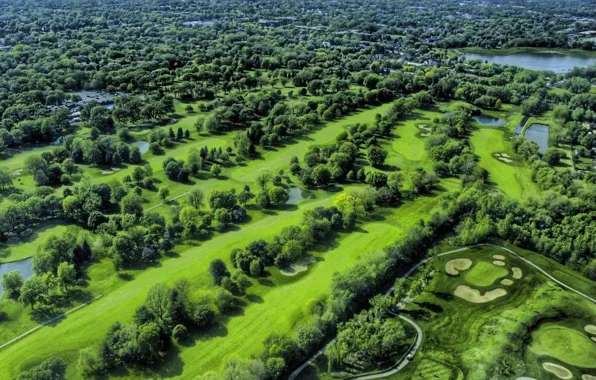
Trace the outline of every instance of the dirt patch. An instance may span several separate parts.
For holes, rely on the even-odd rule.
[[[572,377],[572,373],[566,368],[557,364],[548,362],[544,362],[542,366],[547,371],[553,373],[553,374],[561,379],[571,379]]]
[[[459,285],[454,292],[454,296],[455,295],[468,301],[474,303],[486,303],[494,300],[507,294],[507,291],[501,288],[499,288],[487,291],[484,295],[481,295],[479,290],[471,288],[465,285]]]
[[[303,258],[292,264],[288,267],[280,269],[280,273],[285,276],[294,276],[301,272],[306,271],[309,265],[316,261],[313,257],[308,256]]]
[[[517,267],[513,267],[512,269],[513,273],[513,278],[516,279],[521,279],[522,277],[522,271],[521,269]]]
[[[596,325],[593,325],[589,324],[584,327],[584,330],[590,334],[595,335],[596,335]]]
[[[500,267],[505,266],[505,262],[499,260],[495,260],[494,259],[493,264]]]
[[[448,261],[445,265],[445,269],[448,274],[453,275],[458,275],[460,271],[464,271],[470,268],[472,264],[472,260],[465,258],[461,258],[459,259],[455,259]]]
[[[505,260],[505,256],[501,255],[493,255],[493,258],[496,260]]]
[[[503,285],[509,286],[513,284],[513,281],[509,279],[503,279],[501,282],[502,286]]]

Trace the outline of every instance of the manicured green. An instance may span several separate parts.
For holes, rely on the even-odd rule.
[[[434,378],[443,379],[449,379],[452,371],[449,367],[442,364],[436,361],[427,359],[423,359],[418,365],[414,373],[413,379],[430,379]]]
[[[555,322],[553,323],[545,323],[532,333],[532,340],[528,349],[537,355],[552,357],[570,365],[585,368],[596,368],[596,345],[588,336],[584,331],[580,331]]]
[[[509,270],[502,267],[497,266],[490,262],[484,261],[480,261],[475,263],[474,263],[470,270],[465,271],[464,279],[469,283],[476,286],[485,287],[493,285],[497,280],[506,276],[509,274]]]

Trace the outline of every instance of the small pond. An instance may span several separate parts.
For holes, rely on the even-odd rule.
[[[548,149],[549,127],[548,125],[534,123],[529,126],[525,133],[525,138],[532,141],[536,142],[540,148],[540,152],[544,153]]]
[[[495,127],[499,127],[504,125],[504,120],[502,119],[487,115],[479,114],[481,115],[476,115],[471,117],[480,124],[486,126]],[[450,116],[454,113],[451,111],[445,111],[444,116]]]
[[[141,155],[149,150],[149,143],[145,141],[136,141],[134,143],[133,141],[130,145],[136,146],[139,148]]]
[[[12,271],[17,270],[21,273],[24,281],[33,275],[33,259],[31,258],[13,262],[5,263],[0,263],[0,279],[4,273],[7,273]],[[4,290],[0,285],[0,296],[3,296]]]
[[[314,198],[314,194],[312,192],[303,190],[298,187],[292,187],[288,189],[289,197],[288,204],[295,204],[302,200],[306,199],[310,199]]]
[[[466,60],[479,60],[504,65],[513,65],[524,68],[534,70],[543,70],[552,71],[558,74],[569,72],[574,67],[588,67],[596,63],[596,57],[589,57],[565,54],[547,53],[518,53],[507,55],[481,54],[475,53],[464,53]]]
[[[114,108],[114,104],[112,103],[104,105],[104,108],[108,110],[110,110]]]
[[[495,127],[499,127],[504,125],[504,120],[502,119],[486,115],[481,114],[479,115],[473,116],[473,119],[480,124],[484,126]]]
[[[516,127],[515,131],[515,135],[521,135],[521,134],[526,123],[529,118],[529,116],[524,116],[524,117]]]

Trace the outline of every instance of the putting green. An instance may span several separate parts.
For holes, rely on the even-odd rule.
[[[585,368],[596,368],[596,345],[582,332],[574,329],[552,323],[545,323],[532,333],[532,341],[528,349],[536,354],[549,356],[570,365]]]
[[[453,275],[458,275],[460,271],[464,271],[468,269],[472,265],[472,261],[469,259],[465,258],[461,258],[459,259],[455,259],[448,261],[445,265],[445,269],[448,274]]]
[[[509,273],[507,269],[496,266],[484,261],[480,261],[471,268],[471,270],[466,273],[464,277],[465,281],[473,285],[478,286],[484,287],[492,285],[497,279],[507,276]]]
[[[499,288],[487,291],[484,295],[481,295],[479,290],[471,288],[465,285],[459,285],[454,292],[454,296],[455,295],[468,301],[474,303],[486,303],[494,300],[507,294],[507,291],[501,288]]]
[[[570,379],[573,377],[571,372],[566,368],[562,366],[556,364],[554,363],[547,362],[543,363],[543,368],[547,371],[552,373],[556,376],[562,379]]]

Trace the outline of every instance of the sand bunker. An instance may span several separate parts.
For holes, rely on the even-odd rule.
[[[505,262],[498,260],[494,260],[493,263],[494,265],[502,267],[503,266],[505,266]]]
[[[301,272],[306,271],[311,263],[315,262],[315,258],[309,256],[300,259],[296,262],[290,265],[289,267],[281,269],[280,272],[282,275],[289,276],[294,276]]]
[[[428,133],[421,133],[420,135],[424,137],[430,136],[430,134]]]
[[[594,325],[589,324],[584,327],[584,330],[590,334],[595,335],[596,335],[596,326]]]
[[[568,369],[557,364],[548,362],[544,362],[543,364],[543,368],[547,371],[552,373],[558,377],[562,379],[570,379],[572,378],[572,374]]]
[[[445,265],[445,269],[448,274],[453,275],[458,275],[460,271],[464,271],[470,268],[472,264],[472,260],[465,258],[461,258],[459,259],[455,259],[448,261]]]
[[[513,274],[513,278],[516,279],[521,279],[522,277],[522,270],[520,268],[514,267],[512,268]]]
[[[513,162],[514,161],[508,158],[503,157],[499,157],[498,159],[504,162],[509,163]]]
[[[582,380],[596,380],[596,376],[585,374],[582,375]]]
[[[24,169],[18,169],[12,172],[13,177],[14,176],[18,176],[21,175],[21,174],[23,170]]]
[[[501,156],[504,157],[509,158],[510,156],[509,155],[505,153],[501,153]]]
[[[424,130],[431,131],[431,128],[426,126],[426,124],[419,124],[418,127],[419,128]]]
[[[507,294],[507,291],[501,288],[499,288],[487,291],[484,295],[481,295],[479,290],[471,288],[465,285],[459,285],[454,292],[454,296],[455,295],[468,301],[474,303],[486,303],[494,300]]]
[[[503,285],[509,286],[513,284],[513,281],[509,279],[503,279],[501,282],[502,286]]]
[[[537,380],[537,379],[529,377],[520,377],[516,378],[516,380]]]
[[[596,342],[596,337],[592,337],[592,339],[591,337],[592,341]]]
[[[493,258],[496,260],[505,260],[505,256],[499,255],[493,255]]]
[[[113,173],[113,171],[111,170],[101,170],[101,174],[104,175],[114,174]]]

